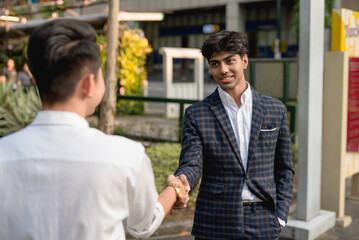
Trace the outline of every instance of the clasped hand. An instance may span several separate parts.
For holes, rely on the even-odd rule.
[[[166,183],[168,185],[173,183],[178,185],[181,186],[183,193],[184,193],[183,196],[178,199],[175,203],[172,208],[176,210],[186,208],[187,206],[187,202],[189,201],[189,197],[190,187],[189,183],[185,175],[181,174],[178,178],[173,175],[168,176]]]

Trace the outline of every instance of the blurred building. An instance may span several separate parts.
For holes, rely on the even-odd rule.
[[[264,1],[252,0],[188,0],[184,1],[172,0],[121,0],[121,10],[136,11],[161,11],[165,13],[165,17],[163,21],[159,22],[144,22],[140,23],[140,27],[145,31],[147,37],[155,50],[154,61],[157,62],[160,60],[156,54],[156,50],[160,47],[164,46],[171,47],[181,47],[200,48],[203,42],[211,33],[224,29],[245,32],[249,38],[249,57],[265,57],[272,58],[274,55],[274,41],[277,37],[277,17],[278,13],[277,4],[278,0],[268,0]],[[296,56],[296,51],[298,43],[298,38],[294,20],[295,14],[294,8],[295,0],[282,0],[281,5],[280,23],[282,54],[283,57],[291,57]]]
[[[161,46],[174,47],[199,47],[210,33],[224,29],[241,31],[247,33],[249,40],[249,57],[273,57],[274,43],[278,33],[277,21],[278,11],[276,2],[281,2],[280,16],[281,18],[280,25],[282,53],[283,57],[290,57],[295,56],[297,47],[297,34],[294,19],[295,12],[293,8],[295,1],[289,0],[203,0],[121,0],[120,7],[122,11],[148,12],[152,11],[165,13],[165,19],[160,22],[141,22],[136,25],[143,29],[154,49],[153,59],[156,64],[160,59],[157,51]],[[21,30],[27,33],[26,29],[31,29],[31,22],[47,18],[89,16],[89,20],[98,27],[102,24],[108,9],[108,0],[0,0],[1,16],[20,17],[20,20],[1,21],[0,25],[7,29],[12,22],[21,21],[23,25],[13,29]]]
[[[156,51],[161,47],[193,47],[198,48],[210,33],[224,29],[240,31],[246,33],[249,38],[249,57],[273,58],[274,54],[274,40],[279,37],[281,41],[280,48],[283,57],[296,57],[298,46],[298,28],[296,20],[295,0],[120,0],[120,11],[151,12],[165,12],[164,20],[160,22],[141,22],[134,24],[143,29],[155,51],[153,58],[155,62],[160,61]],[[15,22],[20,22],[24,23],[12,28],[27,33],[26,29],[30,29],[37,24],[30,23],[50,18],[63,17],[81,17],[99,28],[105,23],[108,10],[108,0],[0,0],[0,25],[8,31],[10,25]],[[348,8],[354,10],[359,10],[359,5],[356,0],[335,0],[334,7],[339,8]],[[4,20],[6,16],[10,17],[8,21]]]
[[[120,11],[149,12],[164,12],[164,21],[150,21],[128,22],[131,27],[138,27],[144,30],[145,35],[154,49],[149,66],[155,68],[160,66],[162,60],[158,50],[162,47],[179,47],[200,48],[204,40],[212,33],[223,29],[239,31],[246,33],[249,40],[249,58],[274,58],[274,51],[275,39],[280,38],[279,49],[283,58],[296,58],[298,50],[298,18],[296,22],[297,12],[294,7],[298,0],[120,0]],[[21,36],[30,33],[32,29],[45,19],[60,17],[78,17],[93,24],[97,29],[101,29],[106,22],[108,9],[108,0],[0,0],[0,17],[18,17],[19,19],[12,19],[8,20],[0,19],[0,38]],[[334,7],[339,8],[349,8],[355,10],[359,10],[358,0],[335,0]],[[186,65],[186,61],[181,61],[181,65]]]

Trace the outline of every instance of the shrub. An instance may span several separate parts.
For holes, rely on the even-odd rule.
[[[118,74],[119,84],[119,91],[121,95],[142,96],[147,79],[146,60],[147,54],[151,53],[152,49],[147,40],[143,35],[140,30],[133,30],[129,29],[124,32],[120,40],[120,44],[118,62],[119,70]],[[117,107],[120,113],[127,114],[142,114],[144,110],[144,103],[141,101],[134,101],[122,100],[118,102]]]
[[[137,96],[142,96],[144,91],[144,85],[147,84],[147,75],[146,64],[147,54],[151,53],[152,49],[147,39],[143,35],[141,30],[137,29],[128,29],[122,33],[119,43],[119,56],[117,62],[119,68],[118,75],[118,87],[117,91],[122,95]],[[144,111],[144,103],[140,101],[121,100],[117,102],[116,108],[118,113],[126,115],[137,114],[142,114]],[[97,42],[100,46],[100,53],[103,71],[105,74],[106,51],[106,37],[102,35],[97,35]]]
[[[158,192],[160,192],[164,189],[167,176],[173,174],[178,167],[179,158],[181,149],[181,145],[178,143],[159,143],[152,147],[147,148],[146,151],[147,155],[151,158],[155,179],[156,187]],[[188,205],[189,207],[193,207],[197,198],[198,192],[198,187],[191,193]]]
[[[41,102],[37,90],[34,86],[30,87],[28,90],[16,89],[13,88],[13,83],[7,82],[0,84],[0,137],[4,136],[21,129],[25,127],[32,122],[41,107]]]

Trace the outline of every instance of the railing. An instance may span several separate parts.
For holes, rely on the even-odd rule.
[[[179,140],[177,141],[181,142],[182,130],[183,121],[184,113],[184,105],[187,104],[193,104],[199,102],[200,100],[181,99],[169,98],[150,97],[134,96],[125,96],[118,94],[117,99],[120,100],[132,100],[137,101],[152,102],[171,103],[175,103],[180,104],[179,116],[179,120],[178,124],[179,128],[179,134],[178,132]],[[292,135],[292,141],[295,141],[296,129],[296,120],[297,106],[293,104],[286,104],[289,115],[289,124],[290,132]],[[149,139],[152,140],[156,140],[154,139]]]
[[[296,101],[296,99],[290,99],[289,93],[290,87],[290,64],[292,63],[296,63],[298,59],[294,58],[287,58],[283,59],[250,59],[249,64],[249,69],[250,73],[249,80],[250,83],[255,89],[257,80],[256,75],[256,65],[259,63],[282,63],[283,65],[283,88],[282,92],[283,96],[281,99],[285,105],[288,101]]]
[[[152,102],[171,103],[175,103],[180,104],[179,121],[179,125],[178,123],[179,129],[179,141],[181,141],[181,137],[182,133],[181,128],[182,128],[184,112],[184,105],[187,104],[193,104],[199,102],[199,100],[182,99],[166,98],[152,97],[132,96],[125,96],[118,94],[118,100],[132,100],[139,101]]]

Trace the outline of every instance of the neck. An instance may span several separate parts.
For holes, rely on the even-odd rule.
[[[241,97],[244,92],[245,92],[248,87],[248,86],[247,82],[243,81],[242,84],[239,84],[234,88],[226,91],[235,101],[239,108],[241,105]]]
[[[58,103],[56,103],[52,105],[50,105],[44,102],[42,103],[43,105],[42,110],[63,111],[75,113],[79,115],[84,118],[87,116],[85,109],[82,105],[82,104],[76,101],[69,100],[69,101]]]

